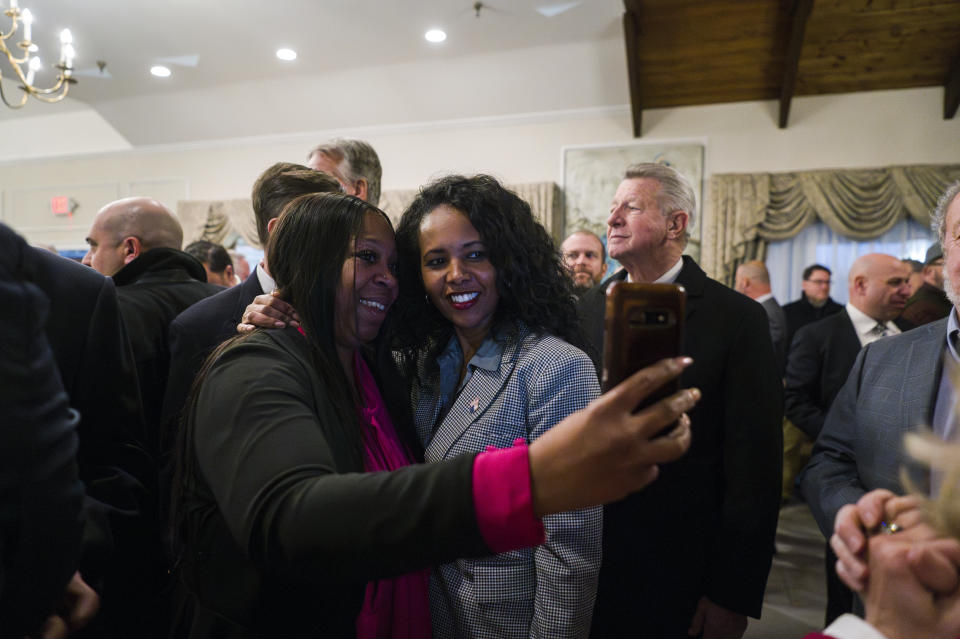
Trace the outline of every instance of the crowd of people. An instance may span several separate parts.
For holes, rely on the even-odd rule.
[[[897,613],[910,601],[928,603],[930,636],[960,636],[959,545],[910,492],[953,500],[956,478],[941,469],[925,470],[906,454],[901,435],[929,422],[937,442],[954,439],[955,390],[944,368],[957,359],[957,296],[949,283],[960,274],[960,183],[950,187],[934,216],[941,240],[920,267],[887,255],[864,255],[850,268],[848,305],[830,300],[831,269],[817,263],[804,270],[802,299],[780,308],[763,261],[743,262],[731,288],[710,278],[684,251],[696,207],[693,187],[678,171],[658,163],[627,166],[610,205],[606,238],[577,229],[559,247],[535,219],[528,204],[489,175],[446,175],[421,188],[395,228],[379,208],[381,163],[369,143],[339,139],[314,148],[303,165],[281,162],[268,167],[251,187],[254,216],[264,259],[251,268],[220,245],[202,239],[186,245],[177,217],[153,198],[130,198],[106,204],[93,221],[82,266],[31,246],[0,225],[0,285],[13,303],[1,320],[4,429],[0,593],[0,633],[11,636],[248,638],[259,637],[689,637],[739,639],[762,606],[781,500],[804,498],[830,543],[828,636],[848,639],[867,626],[890,639],[911,636]],[[605,291],[616,281],[679,284],[686,292],[682,356],[654,363],[602,395]],[[638,410],[643,399],[677,377],[682,391]],[[854,590],[866,601],[865,622],[845,614],[856,609]],[[607,254],[623,267],[607,276]]]

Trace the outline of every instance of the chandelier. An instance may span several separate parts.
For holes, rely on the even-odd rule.
[[[10,101],[4,93],[2,69],[0,69],[0,98],[7,106],[15,109],[23,107],[31,95],[41,101],[51,103],[57,102],[65,98],[71,84],[77,82],[72,77],[75,52],[71,33],[69,29],[64,29],[59,36],[61,45],[59,63],[53,67],[58,70],[57,78],[53,85],[47,88],[39,88],[34,85],[35,75],[44,67],[38,55],[39,48],[32,40],[33,16],[29,9],[19,7],[19,0],[9,0],[9,8],[2,11],[10,22],[9,31],[4,31],[0,23],[0,53],[5,55],[19,82],[22,93],[19,100]],[[15,36],[21,30],[18,43]]]

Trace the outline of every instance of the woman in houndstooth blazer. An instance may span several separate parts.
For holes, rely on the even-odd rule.
[[[425,447],[425,460],[432,463],[492,447],[507,448],[517,440],[530,442],[599,395],[599,385],[590,359],[576,345],[583,344],[568,279],[554,243],[533,217],[528,205],[489,176],[450,176],[425,187],[403,216],[396,236],[401,259],[401,296],[396,327],[401,363],[412,382],[411,396],[417,431]],[[435,637],[587,637],[593,607],[601,552],[601,510],[594,508],[543,518],[547,541],[541,546],[480,559],[460,560],[434,568],[429,601]]]

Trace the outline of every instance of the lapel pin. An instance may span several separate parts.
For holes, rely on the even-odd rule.
[[[472,413],[476,412],[479,408],[479,397],[477,397],[470,403],[470,407],[471,413]]]

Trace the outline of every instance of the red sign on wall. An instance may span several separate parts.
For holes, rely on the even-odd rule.
[[[72,213],[68,196],[59,196],[57,197],[52,197],[50,201],[51,210],[54,215],[64,215],[72,217]]]

